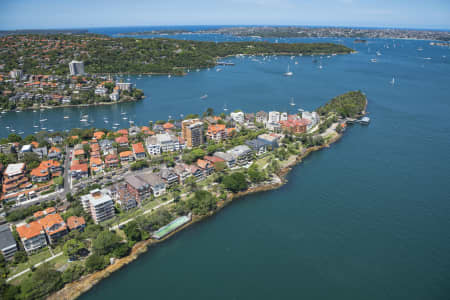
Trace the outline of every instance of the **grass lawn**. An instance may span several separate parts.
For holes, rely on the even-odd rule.
[[[31,266],[36,264],[50,257],[52,255],[51,254],[48,248],[46,248],[28,257],[29,259],[27,262],[19,264],[16,267],[12,268],[9,276],[16,274],[30,267]]]

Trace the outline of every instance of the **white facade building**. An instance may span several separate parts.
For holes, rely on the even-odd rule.
[[[100,189],[95,189],[90,192],[90,194],[85,195],[81,196],[81,202],[84,210],[90,213],[95,223],[97,224],[101,222],[112,218],[115,216],[114,205],[111,195],[110,191],[106,189],[98,190]]]
[[[243,112],[241,111],[237,112],[232,112],[230,115],[230,116],[234,121],[238,123],[242,123],[244,122],[244,118],[245,116]]]
[[[147,148],[148,153],[151,155],[158,155],[162,153],[163,152],[170,152],[179,151],[180,149],[180,145],[179,141],[177,137],[169,134],[170,133],[166,133],[162,134],[158,134],[154,136],[148,137],[145,143]]]
[[[302,112],[302,119],[306,119],[310,121],[310,122],[307,126],[307,130],[309,130],[315,126],[315,125],[319,123],[320,119],[319,114],[316,112],[311,112],[306,111]]]
[[[277,111],[272,111],[270,112],[269,113],[269,117],[268,122],[271,123],[278,123],[280,120],[280,113]]]
[[[81,61],[76,61],[74,60],[69,63],[70,75],[74,76],[83,75],[85,74],[84,69],[84,63]]]

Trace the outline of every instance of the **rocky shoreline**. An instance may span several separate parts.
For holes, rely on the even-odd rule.
[[[287,182],[285,178],[287,174],[291,171],[293,167],[299,163],[311,153],[329,147],[341,138],[343,134],[338,134],[326,144],[309,148],[303,153],[297,156],[295,160],[284,167],[277,174],[282,180],[278,183],[269,183],[250,188],[244,191],[229,195],[226,200],[219,202],[217,210],[204,216],[194,216],[190,222],[181,227],[159,240],[155,240],[151,239],[137,243],[133,248],[128,256],[120,259],[116,259],[114,263],[103,270],[87,275],[74,282],[65,285],[64,288],[47,297],[48,300],[71,300],[75,299],[92,288],[103,279],[108,277],[114,272],[134,261],[143,253],[148,252],[148,247],[154,244],[162,242],[176,234],[176,233],[193,224],[213,215],[236,199],[247,195],[276,189],[282,186]]]

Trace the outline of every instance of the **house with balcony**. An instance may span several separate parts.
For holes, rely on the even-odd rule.
[[[16,230],[19,235],[25,251],[29,254],[37,250],[46,246],[47,242],[45,233],[44,229],[38,221],[34,221],[27,224],[22,225],[17,227]]]

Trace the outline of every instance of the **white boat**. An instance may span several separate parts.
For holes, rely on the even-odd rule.
[[[33,110],[33,113],[38,112],[35,110]]]
[[[423,49],[424,48],[420,47],[416,50],[419,51],[423,51]]]
[[[293,72],[291,71],[290,70],[290,65],[288,64],[287,72],[283,74],[285,75],[283,76],[293,76]]]
[[[125,120],[129,119],[126,117],[121,118],[124,120]]]
[[[379,56],[383,55],[380,53],[382,52],[377,51],[376,50],[376,55]]]
[[[121,124],[117,123],[112,124],[115,126],[121,126],[119,125]]]
[[[216,71],[217,72],[219,72],[223,70],[221,68],[217,68]]]
[[[371,59],[372,64],[373,63],[376,63],[378,61],[375,59]]]
[[[64,116],[64,119],[69,119],[69,116]]]
[[[295,61],[295,65],[298,65],[298,61]]]
[[[48,120],[46,119],[41,119],[40,122],[44,122]]]
[[[393,77],[391,81],[391,84],[394,85],[395,83],[395,77]]]
[[[171,78],[171,74],[170,75],[169,73],[168,78]]]
[[[108,123],[109,121],[108,120],[104,120],[104,123]]]
[[[205,94],[201,96],[200,99],[203,100],[207,98],[208,98],[208,94]]]
[[[5,114],[7,113],[7,111],[3,111],[0,113]]]
[[[127,113],[125,112],[121,112],[121,115],[125,115]]]
[[[290,105],[293,106],[295,106],[296,105],[294,101],[294,99],[295,98],[291,97]]]
[[[319,68],[319,69],[323,69],[323,67],[320,63]]]
[[[36,128],[40,127],[37,125],[32,126],[35,128]]]
[[[85,118],[83,118],[79,120],[81,121],[79,122],[85,122],[89,121]]]

